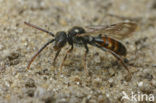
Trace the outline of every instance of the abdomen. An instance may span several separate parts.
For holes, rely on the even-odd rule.
[[[112,38],[105,36],[106,37],[101,37],[95,38],[95,41],[97,45],[104,47],[107,49],[108,49],[114,52],[119,55],[124,56],[127,54],[127,51],[124,45],[120,42]]]

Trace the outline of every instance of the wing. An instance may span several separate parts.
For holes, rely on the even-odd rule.
[[[78,35],[78,36],[82,37],[80,36],[94,36],[103,35],[101,36],[105,35],[109,36],[113,38],[119,39],[123,39],[132,35],[130,34],[135,31],[137,27],[137,24],[132,22],[121,22],[123,23],[119,23],[106,26],[105,25],[97,26],[90,26],[86,27],[86,31],[88,32]]]

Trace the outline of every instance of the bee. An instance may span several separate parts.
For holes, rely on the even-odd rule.
[[[27,66],[27,69],[29,69],[32,63],[37,56],[42,52],[44,48],[46,48],[49,44],[54,43],[53,49],[57,51],[55,56],[54,59],[54,63],[57,58],[61,50],[66,44],[67,42],[70,46],[71,47],[67,50],[65,55],[61,63],[60,67],[60,71],[61,71],[68,54],[73,50],[74,46],[74,44],[78,44],[79,45],[84,46],[85,50],[84,57],[84,68],[87,73],[87,71],[86,58],[89,51],[88,46],[89,45],[94,46],[104,51],[111,53],[123,66],[128,72],[130,74],[131,74],[129,70],[122,57],[125,57],[127,53],[127,50],[123,43],[122,44],[119,40],[123,39],[132,35],[132,31],[133,33],[137,27],[137,24],[133,22],[123,22],[110,25],[91,26],[86,27],[86,29],[83,28],[78,26],[75,26],[70,29],[67,32],[63,31],[58,31],[55,36],[53,33],[39,27],[35,25],[31,24],[27,22],[23,22],[27,25],[34,28],[47,33],[54,37],[54,38],[50,40],[41,47],[36,54],[32,57]]]

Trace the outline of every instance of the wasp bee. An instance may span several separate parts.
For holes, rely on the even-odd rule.
[[[95,46],[96,47],[104,51],[111,53],[124,67],[130,74],[130,72],[122,57],[127,55],[127,50],[125,46],[118,40],[120,40],[132,35],[132,31],[133,33],[137,27],[137,24],[132,22],[123,22],[106,26],[105,25],[95,26],[90,26],[86,27],[86,29],[83,28],[78,26],[75,26],[70,29],[66,32],[64,31],[60,31],[58,32],[54,35],[53,33],[39,27],[35,25],[31,24],[27,22],[24,22],[25,24],[29,26],[37,29],[41,31],[45,32],[49,34],[54,38],[49,41],[43,45],[35,55],[33,56],[28,64],[27,69],[31,68],[30,67],[30,66],[34,60],[44,48],[48,46],[49,44],[54,43],[53,49],[57,51],[55,56],[54,59],[54,63],[57,58],[61,50],[66,44],[67,43],[71,46],[67,51],[64,57],[60,66],[61,71],[63,66],[68,54],[69,53],[73,50],[74,46],[74,44],[76,44],[84,46],[85,50],[84,57],[84,67],[87,72],[86,59],[86,57],[89,51],[88,46],[89,45]]]

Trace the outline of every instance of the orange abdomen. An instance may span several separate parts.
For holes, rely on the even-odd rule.
[[[107,49],[111,50],[117,54],[123,56],[125,56],[127,52],[125,46],[120,42],[112,38],[105,36],[106,37],[101,37],[101,38],[103,42],[99,41],[96,41],[97,44],[101,46],[106,48]]]

